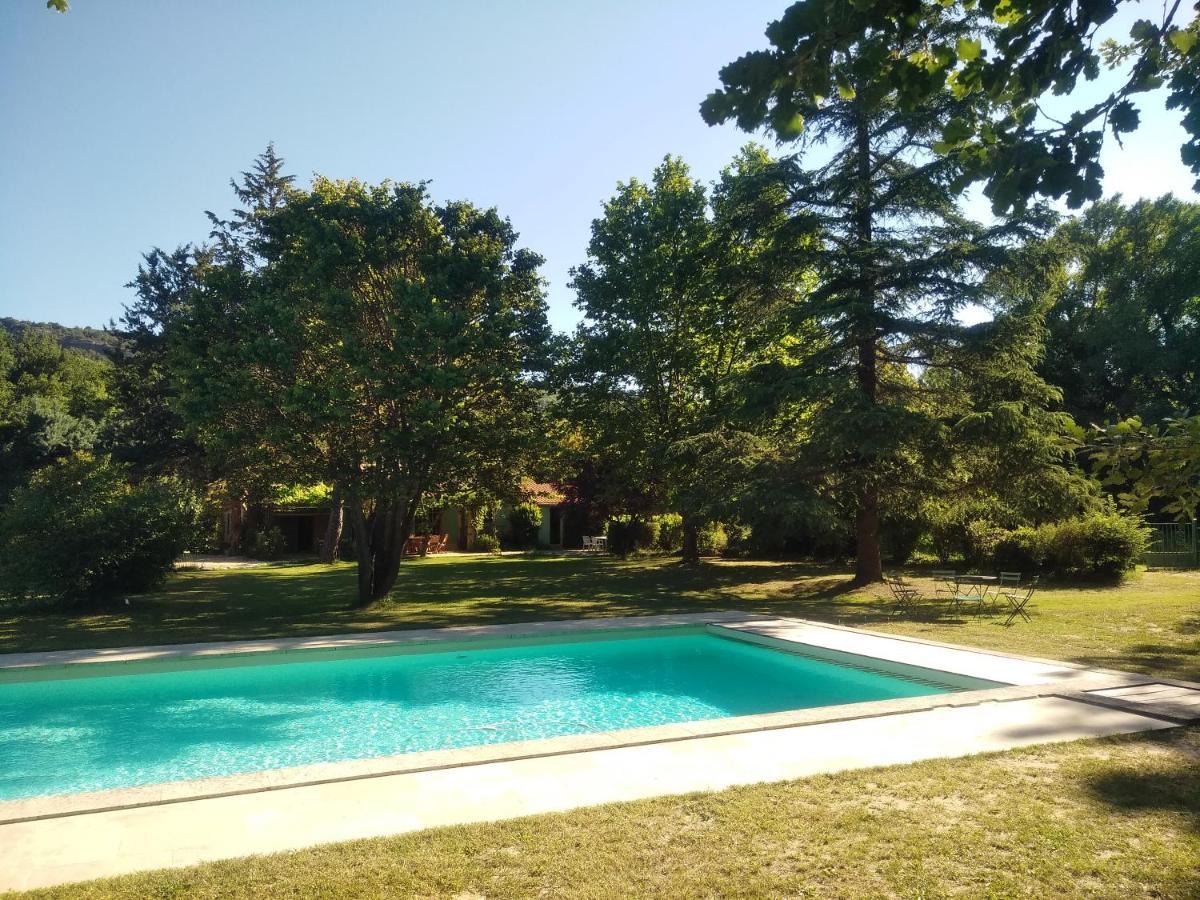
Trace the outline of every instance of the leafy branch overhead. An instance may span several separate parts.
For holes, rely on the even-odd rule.
[[[1189,139],[1180,152],[1184,162],[1200,177],[1200,26],[1181,11],[1180,1],[1164,4],[1156,19],[1138,19],[1123,43],[1103,38],[1104,30],[1125,0],[875,0],[800,0],[766,30],[771,49],[749,53],[721,70],[722,87],[704,101],[701,114],[711,123],[734,120],[744,128],[764,123],[783,141],[799,137],[815,111],[833,98],[847,98],[864,86],[888,94],[903,113],[913,112],[947,90],[964,105],[944,124],[929,149],[957,157],[962,185],[981,180],[997,214],[1022,207],[1034,195],[1063,198],[1074,208],[1101,196],[1103,171],[1098,160],[1107,133],[1117,138],[1139,127],[1138,97],[1165,88],[1168,108],[1181,110]],[[1045,113],[1044,99],[1069,93],[1081,82],[1095,80],[1105,68],[1119,68],[1119,85],[1097,101],[1060,119]]]

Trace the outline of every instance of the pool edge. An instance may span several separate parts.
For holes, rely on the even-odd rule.
[[[919,667],[971,677],[1002,660],[1000,671],[1024,671],[1028,682],[995,688],[714,719],[587,734],[378,757],[101,791],[0,801],[0,825],[338,782],[567,754],[857,720],[936,709],[1055,696],[1104,706],[1086,692],[1155,682],[1200,687],[1152,676],[1088,669],[1074,664],[1036,659],[813,622],[729,611],[709,613],[605,618],[494,626],[471,626],[263,641],[117,649],[113,651],[53,651],[43,654],[17,654],[21,662],[10,665],[0,656],[0,669],[38,666],[32,657],[44,657],[48,666],[195,658],[236,653],[281,652],[481,638],[569,635],[587,631],[696,625],[734,633],[738,638],[816,646],[911,666],[915,647],[943,651],[942,662],[951,661],[955,668],[925,665]],[[859,642],[869,649],[845,650]],[[63,653],[75,654],[74,661],[63,661]]]

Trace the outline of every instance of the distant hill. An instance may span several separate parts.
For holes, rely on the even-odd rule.
[[[54,323],[45,323],[26,321],[0,316],[0,327],[15,338],[27,330],[31,330],[48,334],[52,337],[63,347],[107,357],[112,355],[119,345],[119,340],[116,335],[106,331],[89,327],[69,327]]]

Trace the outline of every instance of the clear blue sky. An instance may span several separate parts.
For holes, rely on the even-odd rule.
[[[224,212],[233,202],[227,183],[271,140],[302,181],[315,170],[333,177],[432,181],[433,196],[495,206],[514,223],[524,243],[547,258],[552,323],[562,330],[575,322],[567,270],[582,260],[591,222],[619,179],[647,175],[665,153],[681,153],[703,179],[711,179],[749,137],[731,127],[707,128],[696,111],[722,64],[764,44],[763,27],[787,6],[786,0],[511,0],[360,0],[347,4],[302,0],[74,0],[67,16],[47,11],[42,0],[5,0],[0,7],[0,315],[96,326],[118,315],[143,250],[206,238],[205,208]],[[1192,179],[1177,159],[1182,130],[1156,97],[1147,104],[1144,127],[1120,149],[1106,148],[1107,189],[1131,196],[1154,196],[1169,191],[1189,196]]]

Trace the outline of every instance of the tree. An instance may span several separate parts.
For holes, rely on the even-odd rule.
[[[89,451],[95,446],[111,408],[108,386],[109,361],[91,354],[62,348],[51,336],[30,329],[25,331],[14,344],[4,332],[0,332],[0,502],[31,473],[53,461],[75,453]]]
[[[725,69],[725,89],[707,99],[703,111],[709,119],[736,117],[743,127],[753,128],[769,120],[778,134],[793,137],[803,127],[803,113],[794,102],[799,97],[832,97],[851,88],[842,59],[854,55],[858,79],[891,87],[899,114],[919,111],[949,90],[964,104],[939,125],[935,147],[956,158],[960,185],[981,179],[997,213],[1022,208],[1032,196],[1065,197],[1073,208],[1100,197],[1103,172],[1098,160],[1107,131],[1118,140],[1140,124],[1134,98],[1167,85],[1169,107],[1184,111],[1183,124],[1191,136],[1180,153],[1185,164],[1200,173],[1200,24],[1180,11],[1179,1],[1164,3],[1158,20],[1138,19],[1124,44],[1098,37],[1124,0],[878,0],[852,4],[835,0],[803,0],[790,6],[767,33],[776,50],[748,54]],[[1040,102],[1047,93],[1068,94],[1082,78],[1091,82],[1103,68],[1127,65],[1128,69],[1114,91],[1059,121],[1043,113]]]
[[[804,261],[815,271],[816,285],[791,309],[791,321],[823,337],[799,343],[790,379],[814,401],[805,455],[814,472],[833,474],[839,491],[853,498],[856,523],[856,583],[881,579],[880,531],[889,504],[902,508],[933,488],[932,477],[951,449],[958,416],[965,416],[977,440],[1038,428],[1028,413],[1045,408],[1045,389],[1020,355],[999,353],[996,342],[1007,334],[1003,323],[969,329],[955,318],[963,306],[985,300],[985,277],[1005,264],[1012,247],[1045,221],[1040,212],[985,227],[961,214],[957,204],[963,170],[959,157],[933,151],[946,123],[965,114],[978,99],[955,91],[946,71],[937,64],[905,71],[920,84],[878,77],[885,59],[920,59],[935,47],[972,41],[973,17],[946,6],[927,13],[920,35],[909,38],[893,29],[859,29],[870,13],[865,6],[808,0],[794,5],[766,32],[774,48],[745,56],[721,70],[723,87],[706,100],[702,110],[710,124],[733,119],[746,128],[768,127],[782,140],[799,139],[802,155],[783,158],[763,179],[786,198],[787,224],[780,231],[794,243],[797,230],[812,235]],[[939,407],[937,382],[920,374],[943,369],[970,381],[996,360],[1005,360],[1013,369],[993,374],[1004,379],[1007,393],[985,409],[958,410]],[[909,92],[919,88],[921,104],[909,103]]]
[[[79,604],[100,601],[121,593],[136,592],[153,587],[165,578],[193,531],[195,514],[193,496],[175,478],[146,478],[133,482],[127,467],[103,458],[79,455],[56,461],[38,471],[14,493],[9,504],[0,511],[0,594]]]
[[[114,356],[112,391],[116,408],[104,441],[114,458],[130,463],[139,474],[179,473],[196,479],[205,469],[202,450],[187,432],[187,425],[176,410],[177,391],[171,375],[169,359],[171,335],[178,322],[187,316],[213,254],[204,248],[182,246],[170,253],[156,248],[145,254],[135,279],[127,285],[135,291],[136,299],[126,305],[120,323],[109,326],[120,338],[120,349]]]
[[[1160,425],[1144,425],[1136,416],[1092,432],[1092,465],[1102,477],[1104,485],[1118,490],[1118,500],[1132,511],[1141,514],[1154,511],[1176,516],[1179,520],[1195,519],[1200,508],[1200,415],[1188,418],[1168,419]]]
[[[771,163],[762,151],[750,147],[725,173],[711,196],[680,159],[667,156],[648,184],[635,179],[621,185],[593,226],[587,262],[572,270],[577,306],[586,316],[576,333],[567,374],[567,406],[585,434],[589,451],[605,459],[610,505],[638,515],[670,508],[683,514],[684,560],[698,559],[697,533],[705,518],[706,501],[721,489],[706,477],[704,461],[716,444],[726,444],[736,398],[735,381],[756,362],[767,358],[780,331],[769,328],[775,310],[798,290],[793,275],[776,266],[765,278],[762,268],[763,245],[731,226],[741,180]]]
[[[252,238],[227,252],[218,244],[218,258],[181,332],[176,367],[182,385],[183,409],[206,445],[227,456],[234,447],[252,447],[267,471],[339,486],[353,530],[362,603],[387,596],[397,577],[403,548],[423,498],[504,471],[515,479],[530,450],[536,413],[531,372],[544,364],[540,351],[548,335],[537,255],[516,248],[516,232],[494,210],[482,211],[462,202],[433,207],[422,185],[385,183],[376,186],[317,178],[310,191],[288,190],[283,202],[254,216]]]
[[[1034,288],[1054,300],[1048,314],[1047,352],[1041,370],[1045,378],[1062,389],[1066,410],[1082,423],[1099,424],[1137,416],[1150,423],[1200,410],[1200,206],[1167,196],[1126,206],[1117,197],[1094,205],[1079,218],[1066,222],[1038,249],[1045,258],[1044,272]]]

